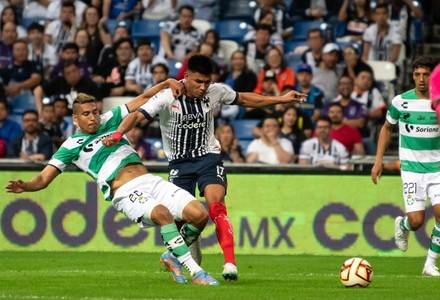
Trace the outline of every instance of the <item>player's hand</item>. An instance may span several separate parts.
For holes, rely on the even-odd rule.
[[[113,134],[109,136],[102,140],[102,144],[107,147],[110,147],[118,145],[122,137],[122,133],[120,132],[114,132]]]
[[[11,193],[20,193],[24,192],[24,190],[23,186],[24,182],[23,181],[19,179],[20,180],[13,180],[9,181],[9,184],[5,187],[6,191],[6,192]]]
[[[183,95],[184,89],[184,84],[174,79],[168,79],[169,86],[173,92],[173,96],[176,98],[177,98]]]
[[[372,169],[371,173],[371,177],[374,184],[377,184],[378,179],[380,179],[382,174],[382,163],[375,163]]]
[[[307,99],[308,95],[306,94],[300,93],[294,90],[291,91],[284,95],[282,97],[287,99],[291,101],[303,102],[307,102]]]

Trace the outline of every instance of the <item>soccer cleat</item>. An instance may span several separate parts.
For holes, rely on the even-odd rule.
[[[426,266],[424,267],[422,272],[422,276],[426,276],[439,277],[440,275],[439,269],[434,265],[429,265],[431,266]]]
[[[169,251],[167,251],[161,255],[160,261],[164,267],[166,267],[171,273],[175,282],[185,284],[187,281],[182,271],[180,262],[174,257],[173,257]]]
[[[193,283],[199,285],[212,285],[212,286],[216,285],[220,285],[220,282],[213,278],[205,271],[201,270],[193,277]]]
[[[395,241],[397,248],[404,252],[407,251],[408,247],[408,237],[409,231],[401,228],[400,224],[403,217],[399,216],[395,219]]]
[[[238,272],[237,268],[234,264],[230,263],[226,263],[224,266],[224,271],[223,269],[222,275],[225,280],[232,281],[236,281],[238,278]]]

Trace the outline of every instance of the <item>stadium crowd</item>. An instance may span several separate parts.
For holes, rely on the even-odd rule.
[[[183,79],[189,58],[196,53],[211,57],[215,65],[212,81],[227,84],[238,92],[253,92],[264,95],[281,95],[293,89],[308,95],[308,102],[253,109],[225,105],[218,108],[216,137],[221,143],[222,159],[231,163],[260,162],[271,164],[289,163],[339,165],[346,164],[351,155],[375,155],[378,132],[385,118],[386,110],[393,97],[411,85],[407,74],[413,59],[421,54],[416,46],[424,42],[422,32],[416,30],[437,17],[434,12],[435,1],[386,0],[281,1],[277,0],[242,1],[184,0],[88,0],[2,0],[0,4],[0,157],[40,160],[48,160],[52,154],[76,129],[70,117],[72,104],[78,93],[86,93],[98,98],[101,111],[109,97],[135,96],[169,77]],[[158,120],[153,120],[129,133],[129,140],[143,159],[163,161]]]

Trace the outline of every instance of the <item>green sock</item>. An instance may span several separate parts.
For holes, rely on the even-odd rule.
[[[402,220],[400,224],[400,227],[403,229],[405,229],[409,231],[414,231],[413,227],[412,229],[409,223],[408,218],[406,215]]]
[[[184,240],[187,246],[189,246],[195,242],[198,238],[202,230],[188,223],[185,223],[181,228],[180,233]]]
[[[160,230],[164,244],[173,255],[177,258],[181,257],[188,253],[189,253],[189,249],[184,240],[180,234],[175,223],[171,223],[173,224],[168,224],[160,227]]]
[[[434,227],[432,231],[430,247],[430,251],[431,250],[435,253],[439,254],[440,252],[440,223],[438,223],[436,222]]]

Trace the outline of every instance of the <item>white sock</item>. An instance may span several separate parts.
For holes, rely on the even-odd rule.
[[[434,252],[430,249],[429,248],[427,258],[425,263],[425,267],[432,266],[434,265],[435,266],[437,258],[438,258],[439,254]]]
[[[203,269],[195,262],[190,253],[189,252],[177,258],[180,263],[190,272],[191,276],[193,276]]]

